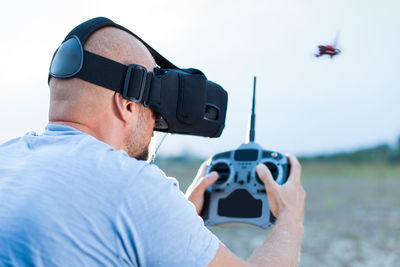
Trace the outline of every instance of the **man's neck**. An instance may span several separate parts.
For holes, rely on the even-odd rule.
[[[97,139],[101,140],[100,139],[99,136],[96,134],[94,130],[93,130],[89,127],[83,124],[77,122],[67,121],[62,121],[58,120],[56,121],[49,121],[49,124],[53,124],[64,125],[72,127],[80,131],[88,134],[91,135]]]
[[[50,120],[48,124],[56,124],[69,126],[94,137],[100,141],[105,143],[111,146],[117,150],[123,149],[123,141],[124,139],[119,129],[118,125],[114,124],[109,124],[104,121],[101,123],[90,125],[83,123],[75,121],[63,120]],[[104,126],[107,125],[107,127]]]

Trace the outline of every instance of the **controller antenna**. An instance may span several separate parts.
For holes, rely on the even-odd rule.
[[[256,76],[254,76],[253,89],[253,94],[251,112],[250,119],[249,124],[250,122],[249,129],[249,133],[247,143],[252,142],[254,142],[255,138],[255,104],[256,86]]]

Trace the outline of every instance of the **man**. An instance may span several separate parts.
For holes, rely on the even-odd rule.
[[[29,266],[227,266],[297,266],[302,236],[305,194],[300,182],[301,168],[296,158],[289,155],[292,167],[288,182],[282,186],[277,185],[265,165],[257,166],[257,171],[266,188],[271,209],[277,220],[265,242],[246,262],[236,256],[206,228],[200,216],[204,200],[204,191],[217,180],[218,176],[215,172],[205,175],[206,164],[202,165],[193,183],[184,196],[176,186],[176,180],[167,177],[155,166],[147,163],[148,149],[155,125],[155,114],[152,109],[125,98],[121,94],[78,78],[60,79],[52,77],[49,82],[50,95],[49,123],[44,134],[29,133],[0,146],[0,261],[2,265]],[[134,63],[143,66],[150,72],[157,65],[148,50],[137,38],[116,27],[104,27],[90,35],[84,46],[85,50],[126,65]]]

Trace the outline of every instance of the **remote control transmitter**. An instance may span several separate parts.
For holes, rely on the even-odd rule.
[[[273,151],[265,150],[259,145],[254,142],[255,134],[255,99],[256,77],[254,77],[252,109],[250,119],[250,123],[248,141],[240,146],[237,150],[223,152],[215,155],[211,158],[207,173],[216,171],[219,176],[217,181],[206,190],[205,199],[202,216],[207,226],[236,223],[241,223],[250,224],[264,228],[270,228],[276,220],[270,211],[266,192],[264,184],[259,178],[256,172],[256,167],[260,162],[267,166],[276,182],[281,185],[286,182],[289,172],[290,167],[288,158],[283,154]]]

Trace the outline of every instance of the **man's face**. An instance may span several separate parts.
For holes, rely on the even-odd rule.
[[[138,117],[137,118],[130,128],[130,132],[125,140],[124,144],[125,150],[129,156],[135,158],[139,160],[149,160],[149,149],[151,138],[152,138],[155,124],[155,113],[149,108],[145,108],[144,106],[138,105],[139,107]]]

